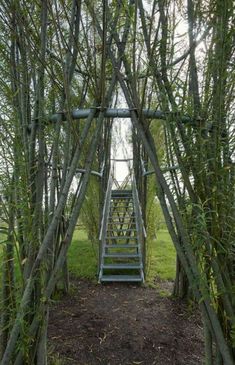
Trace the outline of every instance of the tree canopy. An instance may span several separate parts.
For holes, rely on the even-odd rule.
[[[143,211],[156,194],[177,252],[180,272],[186,277],[191,291],[201,310],[205,329],[205,352],[206,364],[233,364],[235,360],[234,256],[235,238],[235,127],[234,116],[235,58],[234,27],[235,21],[234,2],[230,0],[184,0],[126,0],[114,1],[44,0],[40,1],[2,0],[0,4],[0,52],[1,56],[0,97],[0,153],[1,157],[0,188],[2,277],[0,358],[2,365],[17,364],[47,364],[46,336],[50,299],[55,289],[60,273],[64,271],[64,288],[68,287],[66,271],[66,255],[86,194],[88,198],[84,206],[89,212],[93,191],[100,205],[93,210],[92,226],[99,219],[110,172],[110,148],[112,129],[112,118],[105,118],[105,109],[119,105],[124,99],[131,116],[134,159],[133,166]],[[160,110],[162,116],[159,120],[146,118],[142,109]],[[89,108],[87,119],[74,120],[72,110]],[[102,172],[100,179],[91,182],[91,170]],[[151,170],[155,176],[147,185],[145,172]]]

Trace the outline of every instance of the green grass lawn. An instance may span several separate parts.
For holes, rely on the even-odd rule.
[[[146,268],[147,274],[146,281],[148,285],[153,285],[156,276],[163,280],[173,280],[175,275],[175,250],[167,230],[160,230],[157,234],[157,239],[152,240],[148,240],[147,249],[147,264]],[[92,243],[88,238],[86,232],[82,229],[77,229],[74,234],[72,243],[68,253],[68,261],[69,271],[74,275],[96,281],[98,257],[98,243]],[[16,279],[17,283],[21,277],[19,270],[19,266],[17,263],[17,258],[15,258],[16,264]],[[0,256],[0,263],[2,267],[1,258],[1,253]],[[0,274],[0,281],[1,279],[1,272]]]
[[[156,276],[163,280],[173,280],[175,275],[175,250],[167,230],[158,230],[157,238],[151,241],[149,240],[147,247],[147,276],[146,281],[148,285],[153,285]],[[92,243],[88,240],[86,232],[80,229],[75,232],[71,246],[68,253],[68,264],[70,272],[76,276],[96,280],[98,256],[98,244]]]
[[[157,275],[160,279],[167,280],[174,280],[175,275],[176,263],[176,256],[175,249],[172,242],[169,234],[167,230],[159,230],[157,233],[157,238],[151,241],[149,240],[147,247],[147,280],[152,282]]]
[[[79,277],[87,278],[92,280],[96,280],[97,269],[98,257],[98,243],[92,243],[88,239],[86,232],[81,229],[77,229],[74,234],[71,246],[68,252],[68,263],[69,271],[73,274]]]

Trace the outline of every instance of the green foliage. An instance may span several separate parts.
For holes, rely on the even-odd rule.
[[[175,250],[168,232],[165,230],[159,230],[157,234],[157,238],[153,240],[151,239],[148,240],[147,269],[147,285],[155,286],[154,285],[155,278],[158,277],[163,280],[174,280],[175,274],[175,263],[176,259]],[[95,244],[88,240],[87,234],[83,229],[77,229],[74,234],[72,243],[68,253],[68,263],[69,271],[75,276],[92,280],[96,280],[98,257],[98,243]]]
[[[162,229],[166,228],[165,220],[157,197],[155,196],[151,198],[153,199],[152,200],[148,199],[147,206],[146,219],[147,217],[147,229],[149,238],[154,239],[157,237],[157,232]]]
[[[11,244],[14,245],[14,254],[13,258],[14,262],[14,272],[15,288],[18,290],[21,286],[23,281],[22,274],[23,267],[24,263],[21,263],[20,260],[18,251],[18,247],[19,246],[14,243]],[[3,236],[0,232],[0,266],[2,269],[3,265],[3,262],[5,259],[6,244],[10,245],[5,235]],[[1,269],[0,271],[0,284],[2,281],[2,275],[3,271]],[[16,291],[16,296],[17,296],[21,294]]]
[[[174,280],[175,276],[176,264],[176,252],[168,232],[166,229],[162,229],[157,232],[157,239],[148,239],[147,244],[147,284],[154,285],[154,281],[156,277],[158,277],[163,280]]]
[[[55,352],[53,348],[49,348],[49,350],[48,357],[49,357],[48,361],[48,365],[63,365],[65,364],[64,360],[61,359],[59,354],[55,354]]]
[[[157,196],[156,183],[156,179],[155,174],[151,174],[153,175],[148,176],[147,185],[147,198],[146,215],[148,236],[152,239],[156,238],[157,230],[165,228],[165,220]],[[151,125],[151,132],[157,147],[158,154],[160,162],[164,160],[165,151],[164,138],[164,131],[163,126],[161,122],[157,121]],[[148,166],[148,170],[150,170],[152,166]]]
[[[97,269],[98,255],[98,245],[91,242],[88,238],[87,233],[83,230],[75,230],[72,243],[68,253],[68,263],[69,271],[73,274],[79,277],[87,278],[92,280],[96,280]]]
[[[99,233],[99,211],[100,207],[99,196],[99,184],[97,180],[97,177],[91,177],[88,189],[85,200],[83,205],[81,214],[80,219],[81,217],[81,222],[85,225],[88,236],[91,241],[94,242],[97,240]]]

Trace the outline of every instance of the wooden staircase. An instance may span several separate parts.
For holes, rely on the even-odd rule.
[[[135,202],[132,190],[111,190],[106,201],[106,213],[103,219],[103,238],[101,244],[101,252],[99,274],[99,282],[144,282],[144,277],[141,241],[139,233],[140,228],[138,222]]]

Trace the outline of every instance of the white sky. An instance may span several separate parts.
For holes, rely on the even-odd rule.
[[[116,118],[113,123],[112,144],[111,151],[111,155],[113,159],[132,159],[133,157],[131,141],[131,123],[130,119],[125,118],[125,119],[120,118]],[[122,182],[128,174],[129,170],[128,163],[126,162],[114,161],[114,166],[115,178],[120,182]]]

